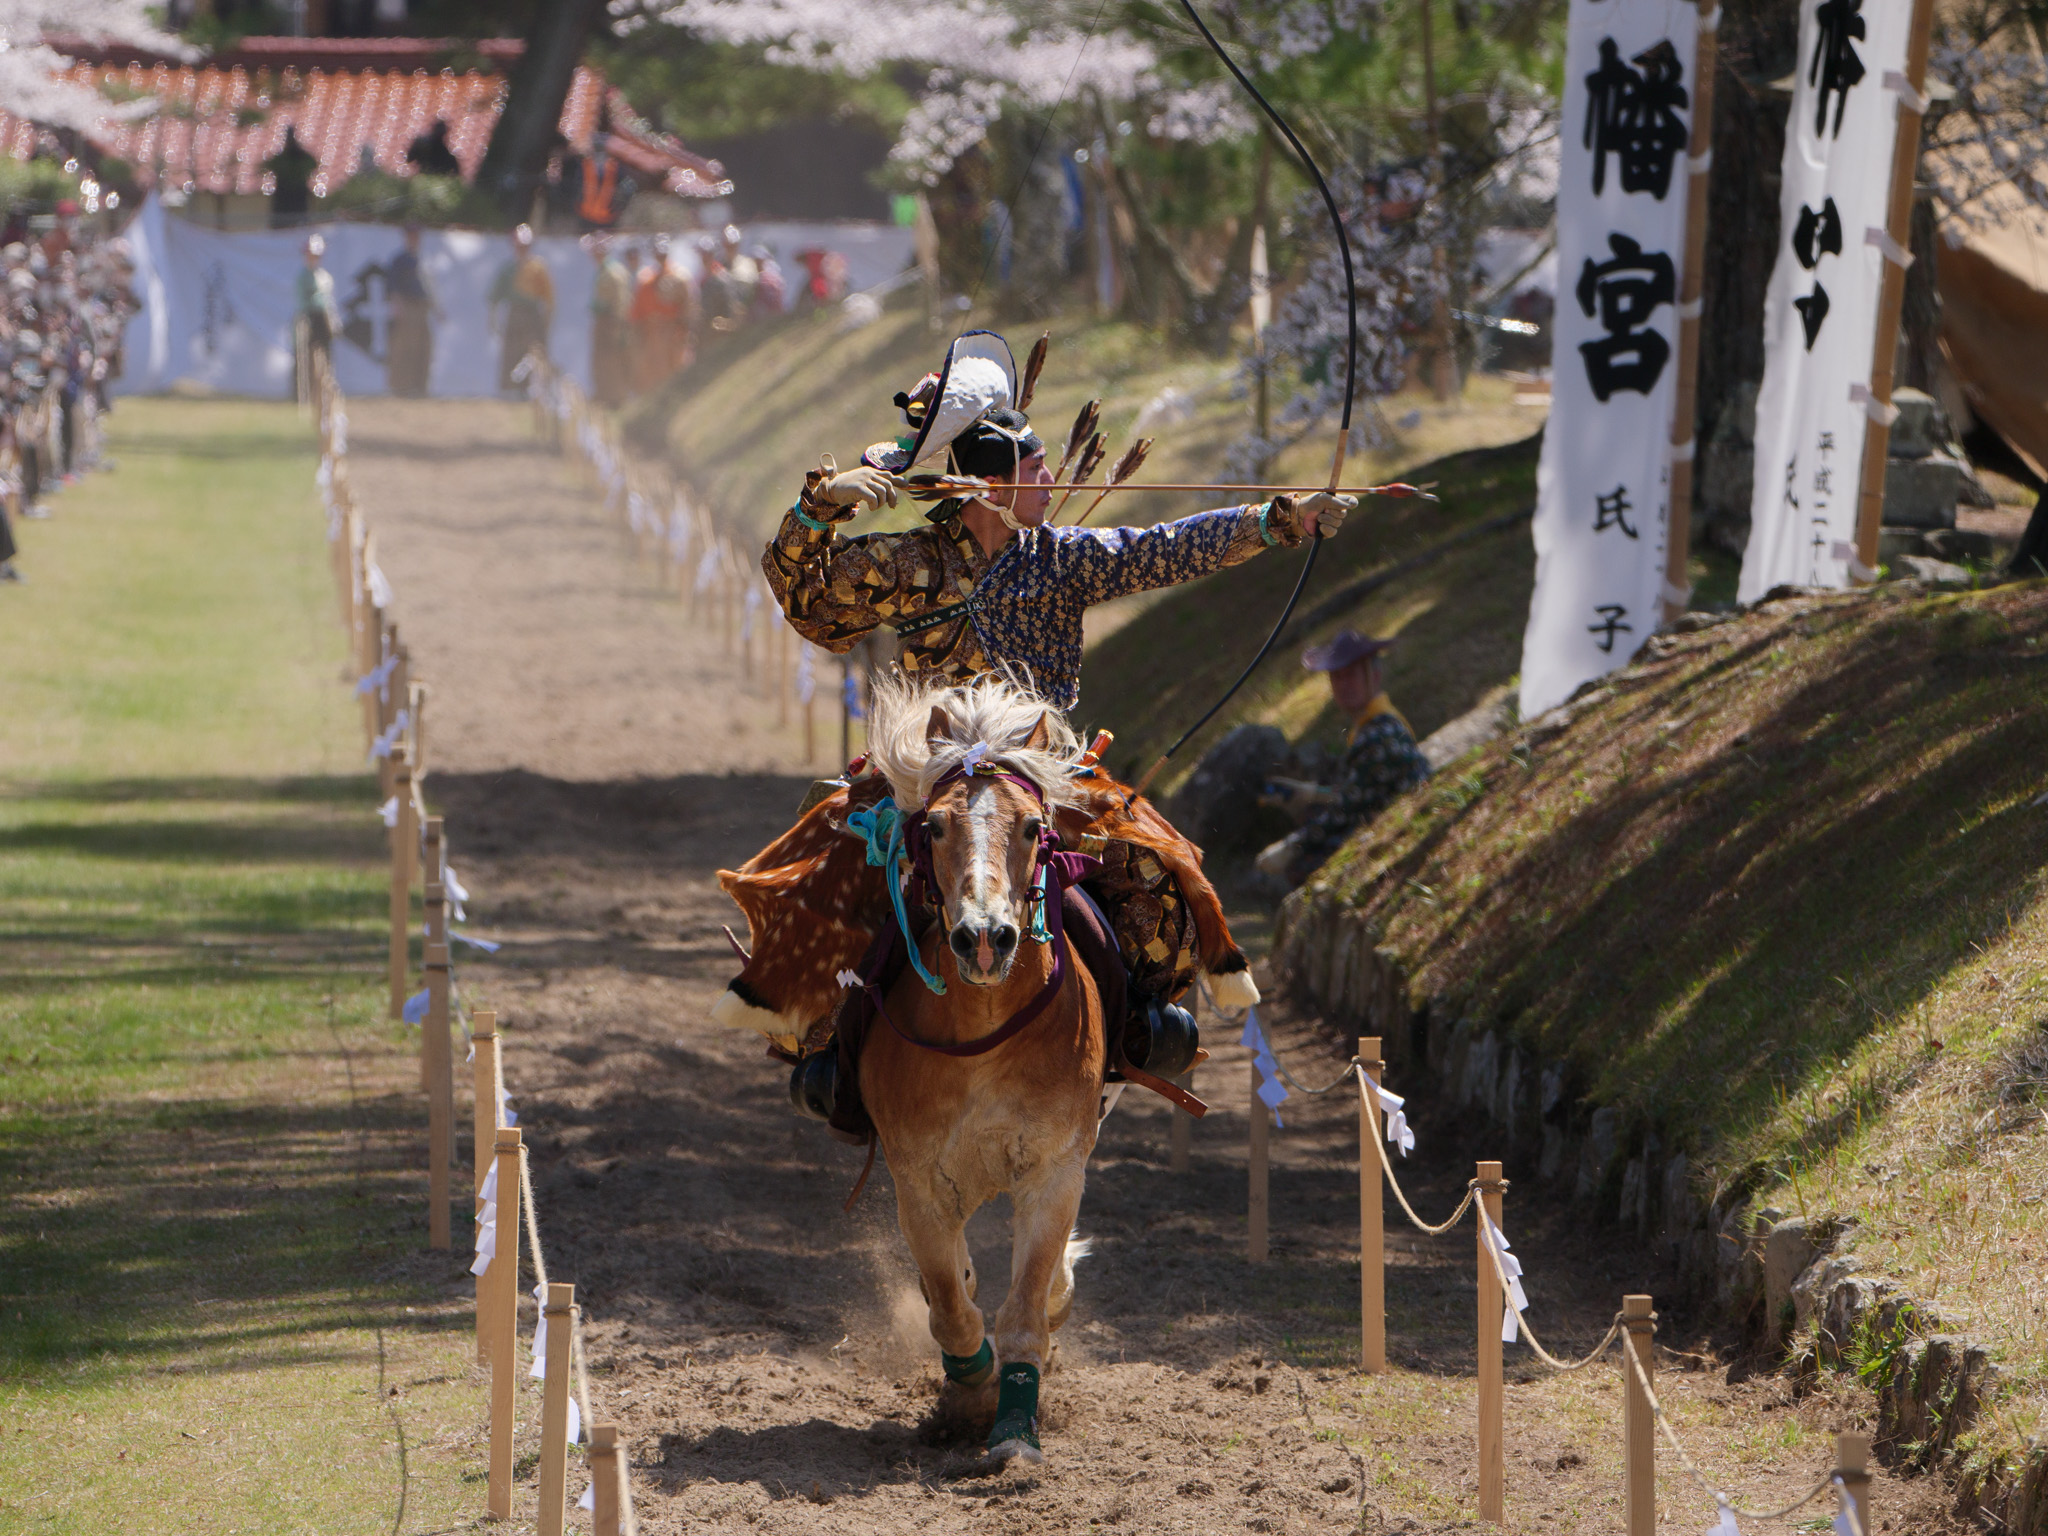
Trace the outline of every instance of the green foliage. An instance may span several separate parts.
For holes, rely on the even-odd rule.
[[[62,199],[76,197],[80,179],[76,173],[66,173],[57,161],[40,158],[23,162],[0,156],[0,208],[10,211],[24,205],[36,211],[47,211]]]
[[[837,72],[818,72],[769,62],[762,46],[741,46],[699,39],[674,27],[658,25],[642,29],[626,39],[594,38],[589,57],[658,128],[676,135],[686,144],[752,133],[786,123],[826,120],[862,124],[893,135],[909,110],[913,96],[896,71],[860,78]]]
[[[423,175],[401,177],[379,170],[355,174],[327,198],[318,200],[318,207],[325,215],[393,223],[415,222],[435,226],[456,222],[488,222],[462,216],[479,211],[470,206],[476,199],[459,177]]]

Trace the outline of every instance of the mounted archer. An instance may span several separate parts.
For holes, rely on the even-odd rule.
[[[1082,412],[1056,473],[1025,413],[1045,353],[1042,342],[1021,385],[1008,344],[991,332],[971,332],[952,343],[942,368],[895,398],[909,429],[903,438],[870,447],[856,470],[813,470],[764,555],[764,571],[793,628],[816,645],[841,653],[879,629],[892,629],[902,642],[901,668],[914,680],[963,682],[995,673],[1025,682],[1060,711],[1078,697],[1084,612],[1089,606],[1128,594],[1186,582],[1340,526],[1354,499],[1321,492],[1198,514],[1148,528],[1057,527],[1048,521],[1054,488],[1070,491],[1103,458],[1095,402]],[[1240,1007],[1258,996],[1192,847],[1144,802],[1134,803],[1091,762],[1089,789],[1103,811],[1085,834],[1104,867],[1088,884],[1109,922],[1129,982],[1130,1016],[1192,1032],[1173,1004],[1204,970],[1219,1003]],[[823,871],[797,874],[795,866],[819,853],[800,827],[723,881],[750,917],[755,955],[713,1014],[794,1045],[813,1036],[820,1010],[816,963],[800,966],[773,940]],[[970,479],[971,493],[941,498],[918,529],[842,537],[840,529],[864,507],[894,506],[909,473],[933,469]],[[821,940],[814,924],[803,924],[806,953],[839,955],[855,934]],[[1143,457],[1134,451],[1118,461],[1125,479]],[[835,814],[859,808],[860,784]],[[853,966],[858,954],[839,959],[827,976]]]

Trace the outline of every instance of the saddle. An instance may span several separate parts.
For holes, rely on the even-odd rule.
[[[745,963],[711,1013],[716,1021],[758,1029],[790,1060],[821,1049],[833,1038],[846,995],[843,973],[862,974],[872,946],[895,926],[884,870],[868,863],[864,840],[846,829],[847,816],[871,807],[890,792],[886,779],[870,774],[837,788],[807,808],[792,828],[735,871],[719,871],[720,885],[748,918],[749,944],[735,946]],[[1172,874],[1195,922],[1197,957],[1222,1001],[1228,985],[1245,986],[1246,958],[1231,937],[1219,898],[1201,868],[1201,852],[1144,800],[1098,770],[1095,777],[1076,780],[1082,803],[1058,808],[1054,821],[1064,847],[1085,851],[1114,839],[1149,849]],[[1079,947],[1081,928],[1100,928],[1112,956],[1116,945],[1092,903],[1090,917],[1071,931]],[[1121,961],[1113,985],[1122,990]]]

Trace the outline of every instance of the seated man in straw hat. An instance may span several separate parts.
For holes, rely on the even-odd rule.
[[[1194,580],[1264,552],[1336,531],[1355,500],[1323,493],[1207,512],[1148,528],[1055,526],[1049,520],[1056,477],[1025,414],[1034,378],[1019,385],[1010,351],[999,335],[973,331],[954,342],[941,369],[895,400],[910,428],[904,438],[870,447],[860,468],[813,470],[764,554],[763,571],[794,629],[816,645],[840,653],[885,626],[901,639],[903,670],[961,681],[999,670],[1024,679],[1056,709],[1070,709],[1078,697],[1084,610],[1114,597]],[[1106,868],[1088,884],[1113,928],[1138,1005],[1175,999],[1205,970],[1218,1002],[1238,1007],[1258,997],[1193,848],[1143,801],[1117,818],[1114,835],[1093,837]],[[934,505],[921,528],[843,537],[840,529],[864,507],[894,506],[906,473],[934,469],[975,480]],[[776,1034],[799,1033],[801,1005],[765,996],[767,968],[750,965],[714,1014]],[[723,881],[746,907],[756,884],[786,893],[796,884],[779,843]],[[1092,431],[1091,421],[1070,437],[1068,458]]]
[[[1261,872],[1296,887],[1327,860],[1356,828],[1373,819],[1393,798],[1429,778],[1430,769],[1407,722],[1384,690],[1379,657],[1395,643],[1346,628],[1324,645],[1310,647],[1302,654],[1303,667],[1328,676],[1334,703],[1353,722],[1343,755],[1327,785],[1279,779],[1263,803],[1277,804],[1303,822],[1296,831],[1268,846],[1255,861]]]

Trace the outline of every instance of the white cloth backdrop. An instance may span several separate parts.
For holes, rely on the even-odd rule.
[[[1534,532],[1538,569],[1522,656],[1520,709],[1526,720],[1564,701],[1579,685],[1625,663],[1660,623],[1668,508],[1669,438],[1677,372],[1677,296],[1683,280],[1689,128],[1699,13],[1687,0],[1573,0],[1569,14],[1557,216],[1557,303],[1553,328],[1552,403],[1540,461]]]
[[[294,287],[307,230],[222,233],[170,216],[152,196],[127,231],[137,262],[135,288],[144,305],[126,332],[126,369],[117,391],[148,394],[187,380],[229,393],[286,398],[291,390]],[[425,231],[421,261],[445,314],[435,326],[429,393],[440,398],[496,395],[499,343],[489,329],[486,299],[493,279],[513,252],[506,236],[460,231]],[[345,325],[353,316],[370,351],[346,334],[336,339],[332,356],[342,390],[356,396],[383,395],[386,308],[378,280],[361,287],[357,279],[402,249],[401,231],[388,226],[332,224],[319,227]],[[909,260],[910,232],[879,226],[761,224],[743,230],[744,246],[765,245],[780,258],[792,301],[806,276],[794,253],[813,243],[843,251],[854,289],[879,283]],[[556,309],[548,346],[554,362],[588,389],[593,261],[574,237],[542,237],[535,243],[556,284]],[[701,269],[693,243],[679,236],[678,256],[694,277]]]
[[[1902,85],[1912,6],[1905,0],[1858,5],[1856,0],[1802,0],[1797,74],[1784,154],[1778,250],[1767,292],[1765,319],[1766,365],[1757,408],[1751,530],[1737,595],[1749,603],[1780,584],[1841,588],[1851,580],[1869,375],[1874,345],[1898,98],[1887,77]],[[1843,35],[1843,22],[1860,23],[1867,36]]]

